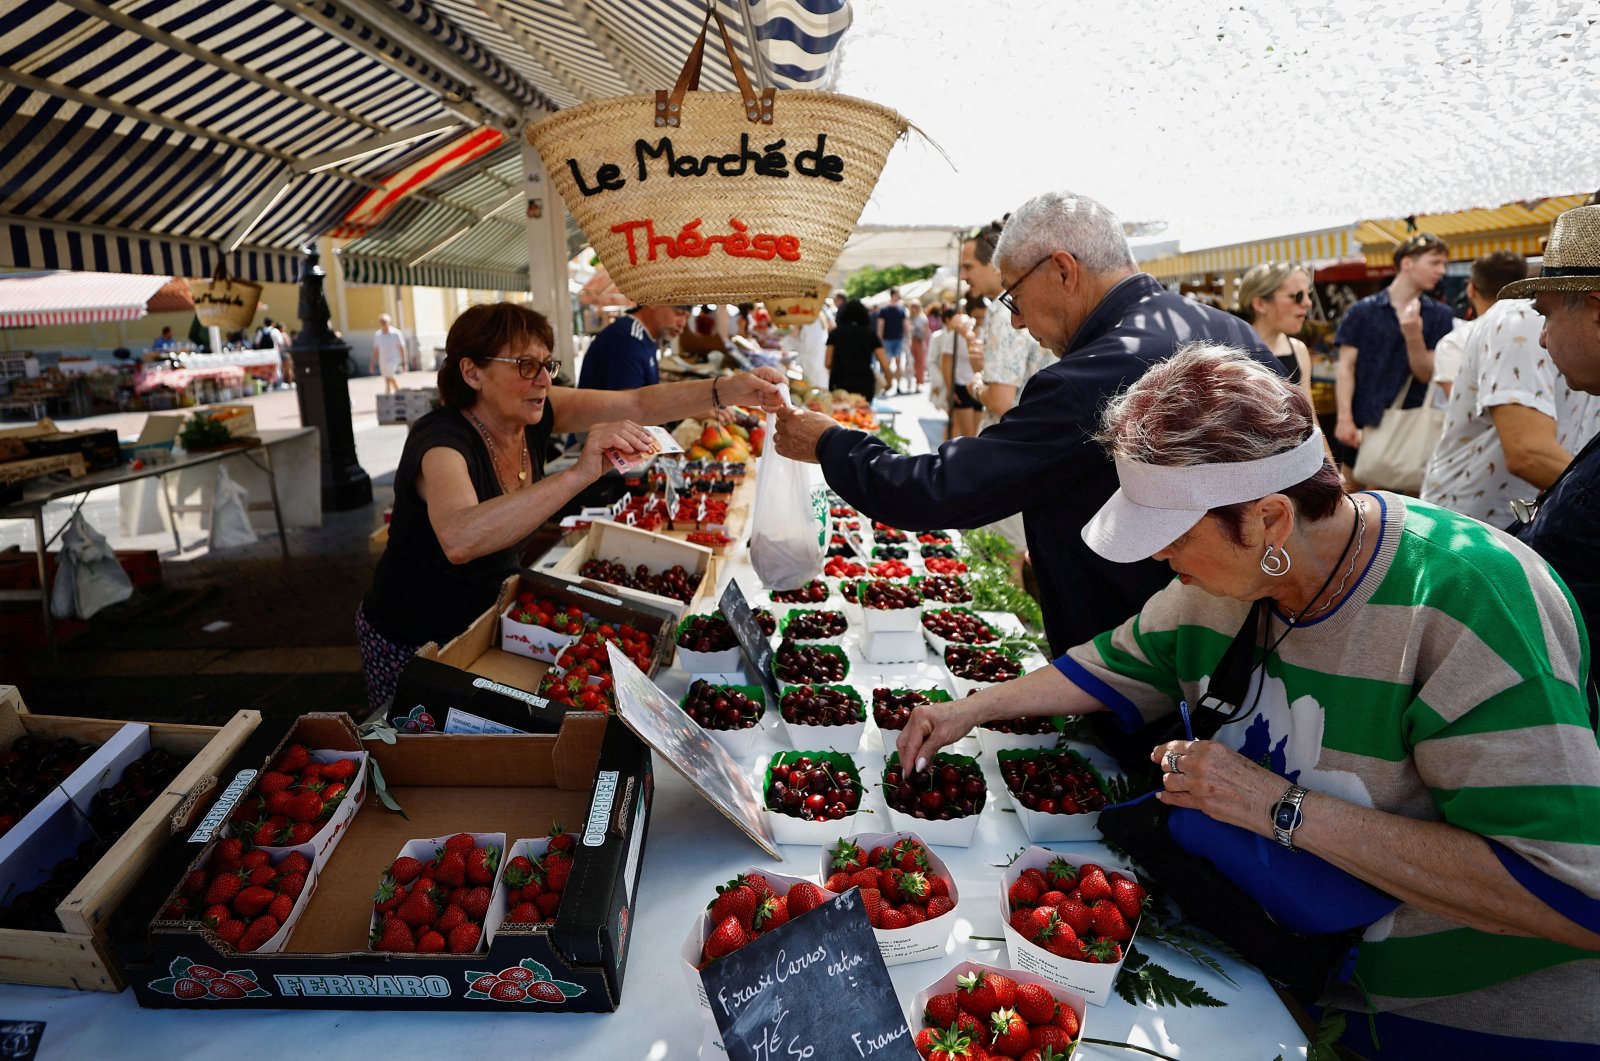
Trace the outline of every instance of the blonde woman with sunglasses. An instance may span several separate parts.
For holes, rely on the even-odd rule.
[[[1285,262],[1269,262],[1256,265],[1246,272],[1240,282],[1236,312],[1252,325],[1282,365],[1286,376],[1310,397],[1311,372],[1309,351],[1305,343],[1295,337],[1302,330],[1310,308],[1312,295],[1310,276],[1305,267]]]

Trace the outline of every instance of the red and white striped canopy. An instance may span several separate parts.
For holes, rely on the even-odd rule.
[[[150,300],[170,281],[172,277],[131,274],[59,271],[55,272],[0,277],[0,328],[19,328],[61,324],[74,324],[136,320],[145,317]]]

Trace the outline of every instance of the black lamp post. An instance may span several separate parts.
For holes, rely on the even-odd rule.
[[[350,412],[349,379],[350,347],[333,334],[317,248],[313,245],[306,248],[306,263],[300,284],[298,313],[301,327],[290,350],[293,363],[302,425],[318,428],[321,433],[321,480],[322,508],[332,511],[342,511],[369,505],[373,498],[370,477],[358,464]]]

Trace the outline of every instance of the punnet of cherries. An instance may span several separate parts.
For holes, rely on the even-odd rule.
[[[891,753],[886,762],[883,778],[885,800],[890,808],[913,817],[930,820],[948,820],[966,817],[980,812],[985,804],[987,789],[981,770],[972,758],[939,752],[924,771],[906,772],[901,769],[897,753]]]
[[[944,654],[946,666],[953,675],[975,682],[997,683],[1011,680],[1020,676],[1023,672],[1021,663],[1002,651],[958,644],[948,646]]]
[[[840,726],[864,722],[865,710],[858,694],[850,687],[798,685],[785,692],[780,700],[780,711],[785,721],[795,725]]]
[[[880,687],[873,690],[873,712],[874,720],[880,729],[897,731],[903,729],[914,709],[923,704],[938,702],[947,702],[951,699],[948,693],[941,689],[919,690]]]
[[[1108,803],[1099,778],[1082,758],[1070,752],[1045,750],[1031,753],[1001,753],[1000,766],[1002,776],[1008,788],[1026,809],[1046,813],[1078,814],[1102,810]]]
[[[822,753],[791,753],[778,753],[770,767],[770,778],[765,795],[767,807],[774,811],[810,821],[839,820],[854,812],[860,803],[862,788],[847,756]]]
[[[917,587],[923,600],[954,604],[970,603],[974,599],[971,591],[959,577],[948,575],[928,575],[921,579]]]
[[[750,728],[758,724],[764,711],[764,704],[734,686],[712,684],[702,679],[697,679],[690,685],[683,702],[683,709],[696,722],[705,729],[730,731]]]
[[[878,610],[897,610],[921,607],[921,602],[917,594],[909,585],[898,583],[875,580],[864,583],[859,592],[862,607]]]
[[[786,638],[801,641],[821,640],[839,637],[849,628],[846,618],[840,611],[798,610],[791,613],[784,623],[783,631]]]
[[[843,652],[834,646],[799,645],[787,638],[780,642],[774,664],[774,675],[785,684],[827,685],[842,682],[848,673],[848,664]]]
[[[969,609],[957,608],[948,608],[924,612],[922,625],[931,633],[949,642],[963,644],[985,644],[998,640],[994,630],[980,617]]]
[[[660,573],[653,573],[647,565],[641,564],[630,570],[625,564],[596,558],[584,562],[579,570],[580,577],[653,593],[687,603],[691,600],[702,579],[702,574],[690,572],[681,565],[675,565]]]
[[[813,579],[802,586],[792,590],[773,591],[770,596],[774,603],[803,604],[820,604],[828,598],[830,592],[827,584],[820,579]]]

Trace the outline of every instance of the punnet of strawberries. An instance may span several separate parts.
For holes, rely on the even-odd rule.
[[[1022,1061],[1063,1061],[1071,1055],[1081,1027],[1077,1012],[1040,984],[1020,983],[997,969],[978,968],[957,976],[955,990],[929,996],[925,1005],[921,1028],[913,1039],[920,1056],[935,1061],[980,1061],[992,1058],[1010,1058]]]
[[[1001,774],[1009,790],[1026,809],[1051,814],[1077,814],[1102,810],[1108,803],[1101,778],[1085,759],[1071,751],[1038,750],[1008,751],[998,752]]]
[[[373,899],[373,924],[370,940],[371,950],[402,953],[473,953],[479,949],[502,854],[501,848],[491,844],[479,845],[471,833],[457,833],[446,839],[430,861],[402,854],[383,875]]]
[[[343,801],[361,766],[357,759],[336,759],[327,763],[316,759],[312,750],[301,744],[290,744],[258,779],[254,787],[236,806],[230,816],[229,833],[256,847],[293,847],[311,842]]]
[[[916,537],[917,542],[924,545],[931,544],[947,543],[952,540],[950,532],[940,529],[919,532]]]
[[[930,574],[946,576],[955,576],[965,574],[969,571],[968,565],[962,560],[949,556],[927,556],[923,565]]]
[[[866,566],[842,556],[836,556],[829,559],[824,566],[823,572],[827,577],[842,578],[857,578],[865,574]]]
[[[1080,867],[1059,856],[1042,869],[1026,868],[1009,887],[1007,917],[1011,927],[1026,940],[1056,956],[1085,962],[1111,964],[1122,961],[1125,945],[1131,941],[1148,898],[1146,889],[1132,878],[1087,862]]]
[[[311,860],[298,850],[282,854],[275,863],[271,853],[258,847],[252,849],[242,837],[232,836],[218,840],[204,867],[189,871],[159,916],[163,919],[200,921],[226,946],[242,952],[256,952],[288,922],[311,873]]]
[[[530,591],[525,591],[518,595],[517,600],[508,613],[513,620],[520,623],[546,628],[562,634],[575,635],[582,632],[588,617],[578,608],[547,598],[539,597]]]
[[[831,852],[830,873],[823,886],[830,891],[843,892],[852,887],[860,888],[863,905],[874,928],[889,931],[905,929],[948,914],[956,907],[950,889],[950,881],[934,869],[926,848],[917,838],[905,837],[888,846],[864,850],[848,838],[841,839]]]
[[[539,695],[572,708],[602,711],[612,710],[615,704],[608,643],[619,644],[632,662],[642,670],[648,671],[653,650],[652,636],[628,624],[601,623],[586,631],[564,650],[554,666],[542,679],[538,691]]]
[[[908,578],[911,574],[913,569],[902,559],[883,559],[869,565],[868,572],[873,578],[884,579]]]
[[[764,874],[750,872],[736,877],[717,888],[717,896],[707,905],[707,936],[703,943],[700,968],[737,950],[759,936],[777,929],[834,898],[829,892],[809,881],[797,881],[780,894]]]
[[[544,854],[534,857],[514,851],[502,867],[507,911],[502,925],[551,923],[555,921],[572,868],[577,841],[576,834],[566,831],[560,823],[554,823],[547,838]]]

